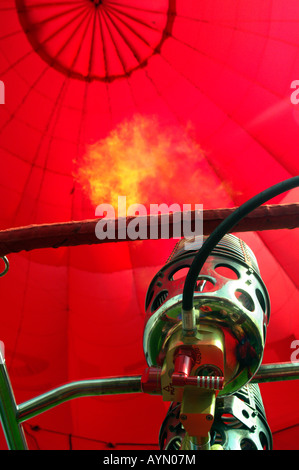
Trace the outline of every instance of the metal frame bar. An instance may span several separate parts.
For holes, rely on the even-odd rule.
[[[22,425],[25,421],[59,405],[73,399],[82,397],[136,393],[143,393],[141,382],[141,376],[112,377],[108,378],[77,381],[62,385],[43,394],[35,397],[17,406],[3,356],[0,355],[1,360],[0,367],[0,417],[9,450],[24,450],[28,449]],[[299,363],[290,363],[278,363],[262,365],[252,380],[251,383],[260,383],[289,380],[299,380]]]
[[[127,377],[115,377],[100,379],[85,380],[68,383],[36,397],[28,401],[21,404],[17,407],[17,413],[16,418],[19,424],[50,409],[69,400],[82,397],[136,393],[142,393],[141,384],[141,376],[129,376]]]
[[[253,383],[263,383],[280,381],[297,380],[299,379],[299,362],[278,362],[280,363],[266,364],[261,365],[259,369],[251,381]]]
[[[22,426],[18,421],[17,413],[18,408],[15,399],[12,386],[10,381],[8,372],[5,363],[4,355],[0,347],[0,418],[2,426],[8,447],[11,450],[25,450],[28,448],[24,433]]]
[[[22,424],[29,419],[61,404],[73,399],[82,397],[136,393],[142,393],[141,382],[141,376],[113,377],[100,379],[82,380],[65,384],[27,401],[17,405],[14,397],[13,390],[2,352],[0,350],[0,419],[6,440],[7,445],[9,450],[28,450],[28,448]]]

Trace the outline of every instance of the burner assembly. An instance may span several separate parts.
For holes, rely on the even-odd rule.
[[[210,426],[212,436],[219,441],[224,439],[228,448],[232,448],[232,440],[227,438],[228,430],[233,426],[236,444],[241,448],[245,432],[242,426],[249,432],[248,441],[258,448],[266,442],[269,449],[271,440],[256,409],[255,398],[259,393],[257,385],[247,385],[261,364],[270,312],[270,303],[267,290],[261,278],[257,261],[251,249],[241,240],[233,235],[225,235],[207,259],[197,280],[194,297],[196,333],[190,337],[183,332],[181,309],[184,283],[188,271],[200,246],[196,247],[196,239],[191,241],[185,240],[178,242],[166,265],[155,276],[148,290],[146,301],[146,324],[144,334],[144,352],[148,365],[159,375],[161,382],[161,391],[164,401],[184,402],[184,395],[198,395],[198,417],[202,412],[205,426]],[[178,415],[182,426],[187,427],[188,413],[178,405],[171,405],[166,422]],[[165,431],[161,431],[160,442],[163,448],[177,444],[179,437],[172,437],[166,445]],[[263,441],[252,440],[252,430],[255,425],[255,431],[262,428]],[[221,421],[228,412],[235,420]],[[240,410],[241,396],[248,397]],[[241,417],[240,427],[236,432],[236,423]],[[263,408],[259,407],[260,412],[265,420]],[[252,422],[253,414],[258,424]],[[200,402],[204,403],[202,411]],[[212,429],[214,416],[216,420]]]
[[[299,184],[296,178],[272,187],[248,201],[226,218],[202,244],[195,238],[178,242],[166,265],[157,273],[150,285],[146,298],[146,321],[144,333],[144,353],[149,366],[142,378],[144,392],[160,393],[164,400],[172,403],[160,432],[160,449],[200,450],[205,449],[272,449],[272,437],[267,421],[258,385],[252,382],[261,366],[270,314],[270,299],[262,279],[256,257],[244,241],[229,233],[243,217],[265,202],[288,188],[288,184]]]

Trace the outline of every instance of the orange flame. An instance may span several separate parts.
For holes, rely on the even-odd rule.
[[[119,125],[104,139],[89,147],[76,177],[94,205],[98,205],[104,203],[108,203],[116,207],[118,202],[118,196],[126,196],[128,206],[135,203],[147,205],[151,203],[181,204],[188,203],[204,203],[198,198],[203,196],[203,192],[211,192],[211,188],[208,184],[207,177],[200,169],[203,158],[202,150],[190,134],[190,129],[183,129],[178,126],[162,126],[156,118],[137,115],[131,120],[127,120]],[[212,190],[215,195],[215,186]]]

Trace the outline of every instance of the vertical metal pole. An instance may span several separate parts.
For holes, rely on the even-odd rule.
[[[5,362],[3,348],[1,348],[2,343],[0,341],[0,418],[6,440],[9,450],[24,450],[28,449],[22,425],[17,422],[17,407]]]

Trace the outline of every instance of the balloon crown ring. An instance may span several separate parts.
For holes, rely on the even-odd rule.
[[[143,10],[137,7],[118,4],[108,0],[79,0],[75,2],[59,2],[55,5],[50,5],[48,0],[16,0],[17,9],[20,22],[27,37],[34,49],[49,66],[69,77],[86,81],[111,81],[118,78],[129,76],[136,70],[146,65],[151,57],[160,51],[164,41],[172,35],[176,0],[168,0],[165,7],[165,0],[159,0],[148,4],[147,8]]]

